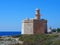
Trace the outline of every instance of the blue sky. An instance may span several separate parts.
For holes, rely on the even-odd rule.
[[[41,12],[40,12],[42,16],[40,17],[48,20],[48,27],[56,28],[60,27],[60,0],[0,0],[0,31],[20,31],[21,30],[21,26],[22,20],[26,18],[26,17],[30,18],[34,18],[35,14],[35,9],[38,8],[39,8]]]

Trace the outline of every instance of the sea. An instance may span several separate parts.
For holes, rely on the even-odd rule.
[[[20,35],[22,33],[20,32],[16,32],[12,31],[8,32],[4,31],[6,32],[0,32],[0,36],[13,36]]]

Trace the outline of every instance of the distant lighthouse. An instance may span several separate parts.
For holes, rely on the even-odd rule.
[[[22,34],[42,34],[47,33],[47,20],[43,19],[40,18],[40,10],[37,8],[35,12],[35,18],[33,19],[26,18],[26,19],[22,21]]]

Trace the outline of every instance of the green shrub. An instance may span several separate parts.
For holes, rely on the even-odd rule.
[[[52,42],[53,39],[58,37],[58,35],[52,34],[47,35],[49,34],[45,35],[47,34],[37,34],[35,35],[23,35],[19,37],[19,41],[20,40],[24,41],[24,44],[29,45],[50,45],[54,43],[52,43],[53,41]]]

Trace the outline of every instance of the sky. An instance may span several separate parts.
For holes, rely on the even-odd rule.
[[[41,19],[46,19],[47,20],[48,28],[50,27],[55,28],[60,28],[60,0],[0,0],[0,31],[21,31],[22,24],[22,20],[26,18],[26,17],[30,18],[34,18],[35,16],[35,9],[38,8],[40,9],[41,17]]]

